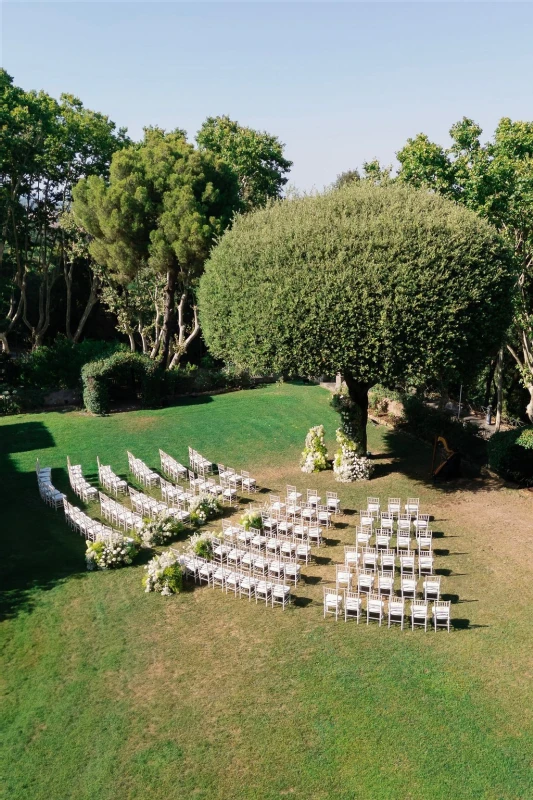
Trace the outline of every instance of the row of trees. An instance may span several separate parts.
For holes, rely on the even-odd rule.
[[[167,366],[175,365],[199,331],[195,302],[195,288],[211,246],[238,212],[247,212],[280,195],[292,163],[284,157],[282,144],[272,135],[241,126],[227,117],[207,118],[192,145],[184,131],[146,128],[142,142],[135,143],[106,116],[85,108],[77,98],[63,94],[58,102],[43,92],[26,92],[2,69],[0,75],[0,341],[7,352],[12,334],[24,329],[33,347],[40,345],[49,331],[55,302],[62,282],[65,313],[64,330],[67,337],[78,342],[93,306],[100,300],[116,317],[118,329],[128,337],[132,351],[138,347]],[[82,290],[86,291],[80,306],[73,298]]]
[[[422,133],[409,140],[397,154],[400,166],[394,177],[391,168],[382,169],[376,161],[364,165],[362,175],[356,169],[339,175],[337,185],[366,179],[379,184],[398,182],[425,189],[449,198],[486,219],[506,238],[513,250],[518,291],[514,297],[515,303],[513,321],[492,356],[489,380],[496,374],[500,411],[503,373],[504,349],[509,353],[518,370],[522,384],[530,392],[526,412],[533,423],[533,123],[502,118],[491,141],[482,142],[482,129],[472,119],[464,118],[450,128],[451,145],[446,149]]]

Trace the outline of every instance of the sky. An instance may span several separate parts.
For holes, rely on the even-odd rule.
[[[334,3],[330,2],[149,2],[4,2],[1,6],[1,64],[24,89],[42,89],[57,98],[64,91],[78,96],[86,106],[107,114],[137,140],[146,125],[185,129],[192,139],[206,117],[227,114],[239,122],[277,135],[286,144],[286,156],[294,162],[288,181],[301,190],[321,189],[332,182],[339,173],[375,158],[388,165],[408,138],[422,131],[445,146],[451,124],[466,115],[480,124],[489,140],[500,117],[533,120],[533,4],[505,2]]]

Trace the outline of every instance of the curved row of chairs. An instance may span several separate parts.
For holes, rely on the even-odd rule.
[[[186,577],[191,577],[195,582],[205,583],[214,589],[218,588],[228,593],[233,593],[235,597],[245,597],[250,601],[255,598],[256,603],[260,602],[272,607],[279,604],[283,609],[291,603],[291,586],[287,584],[284,577],[271,579],[238,569],[232,569],[198,557],[177,554],[178,560],[185,572]]]
[[[43,501],[48,505],[55,509],[63,507],[66,496],[55,488],[51,481],[51,467],[41,467],[39,459],[36,459],[36,471],[39,493]]]

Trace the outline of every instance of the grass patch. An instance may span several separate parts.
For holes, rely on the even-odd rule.
[[[376,458],[376,478],[364,485],[339,486],[331,473],[307,476],[298,471],[298,459],[309,426],[324,423],[331,455],[338,421],[321,387],[274,385],[250,391],[192,399],[168,409],[117,414],[101,419],[78,413],[47,413],[0,420],[0,466],[2,477],[2,622],[0,627],[2,704],[2,775],[0,797],[12,800],[124,800],[132,798],[243,798],[360,799],[531,798],[533,791],[531,764],[533,736],[529,610],[533,599],[530,552],[531,498],[479,480],[438,488],[428,483],[431,449],[408,436],[371,426],[368,439]],[[159,447],[186,462],[188,444],[215,460],[253,471],[262,485],[281,492],[288,481],[301,488],[338,489],[348,512],[360,508],[368,494],[418,496],[436,517],[438,568],[443,571],[443,591],[452,597],[456,628],[451,635],[389,630],[322,619],[322,585],[334,579],[334,562],[343,559],[343,544],[353,542],[355,516],[347,513],[314,564],[303,570],[308,580],[297,588],[299,605],[282,613],[202,587],[168,599],[142,593],[142,566],[106,573],[84,572],[84,541],[67,528],[61,515],[46,508],[39,499],[33,470],[36,456],[52,467],[55,484],[67,488],[66,454],[94,478],[97,455],[123,475],[127,469],[126,448],[156,467]]]

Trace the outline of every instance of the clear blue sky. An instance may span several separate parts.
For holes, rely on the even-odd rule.
[[[389,164],[407,138],[422,130],[445,145],[450,124],[467,114],[481,124],[488,139],[499,118],[533,119],[533,5],[526,3],[271,3],[89,2],[40,3],[6,2],[2,3],[2,64],[23,88],[43,89],[57,97],[63,90],[79,96],[85,105],[108,114],[116,123],[127,127],[132,137],[140,138],[144,124],[186,128],[191,138],[207,115],[228,114],[239,122],[277,134],[287,145],[287,156],[295,162],[289,180],[304,190],[329,184],[338,173],[375,157]]]

